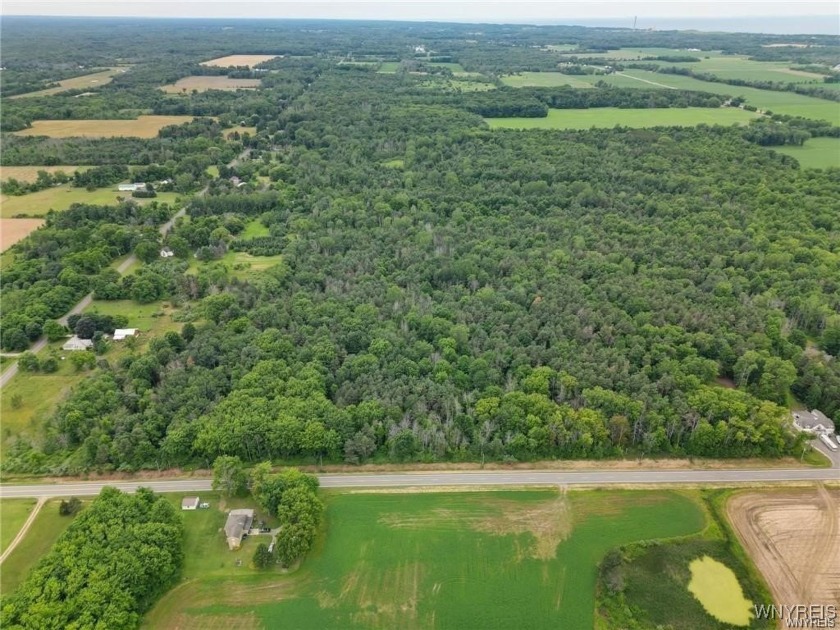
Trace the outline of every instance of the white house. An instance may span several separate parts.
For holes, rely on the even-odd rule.
[[[93,347],[93,342],[89,339],[82,339],[77,336],[72,336],[61,348],[66,351],[83,351]]]
[[[137,191],[146,190],[146,183],[143,182],[120,184],[118,184],[118,191],[123,192],[132,192]]]
[[[190,497],[183,497],[181,504],[181,510],[196,510],[200,503],[200,498],[196,496]]]
[[[119,341],[123,340],[128,337],[134,337],[137,333],[137,328],[130,328],[128,329],[115,329],[113,336],[113,341]]]
[[[834,433],[835,427],[833,421],[820,411],[815,409],[810,411],[804,410],[792,412],[794,426],[799,430],[810,433],[819,434],[830,434]]]
[[[174,252],[170,249],[166,247],[160,250],[160,257],[165,258],[173,257],[174,256]]]

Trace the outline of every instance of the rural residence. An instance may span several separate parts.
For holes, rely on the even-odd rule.
[[[90,349],[93,345],[93,341],[89,339],[82,339],[77,336],[72,336],[61,348],[66,351],[82,351]]]
[[[170,249],[166,247],[160,250],[160,257],[163,258],[167,258],[172,257],[174,256],[174,252]]]
[[[243,536],[249,532],[254,518],[254,509],[236,509],[229,512],[224,529],[227,541],[230,550],[236,550],[240,548]]]

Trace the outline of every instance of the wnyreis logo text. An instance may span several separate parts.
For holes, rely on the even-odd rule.
[[[755,617],[760,620],[781,620],[784,628],[837,628],[837,606],[833,604],[826,605],[818,604],[800,605],[754,605]]]

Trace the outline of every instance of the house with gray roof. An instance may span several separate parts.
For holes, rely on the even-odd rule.
[[[240,548],[243,536],[249,532],[254,518],[254,509],[236,509],[229,512],[224,529],[228,545],[230,550],[235,550]]]

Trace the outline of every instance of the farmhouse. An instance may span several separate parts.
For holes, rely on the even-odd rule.
[[[146,183],[142,182],[137,183],[133,183],[119,184],[117,189],[121,192],[130,192],[146,190]]]
[[[805,432],[819,434],[833,434],[835,427],[833,421],[820,411],[815,409],[810,411],[804,410],[792,412],[794,425],[798,429]]]
[[[113,341],[119,341],[123,340],[128,337],[134,337],[137,333],[137,328],[130,328],[128,329],[115,329],[113,336]]]
[[[82,339],[77,336],[72,336],[61,348],[66,351],[83,351],[93,347],[93,342],[89,339]]]
[[[196,496],[190,497],[184,497],[181,502],[181,510],[196,510],[199,506],[200,502],[200,498]]]
[[[224,529],[227,541],[230,550],[235,550],[239,548],[244,535],[250,531],[254,516],[254,509],[236,509],[229,512]]]

